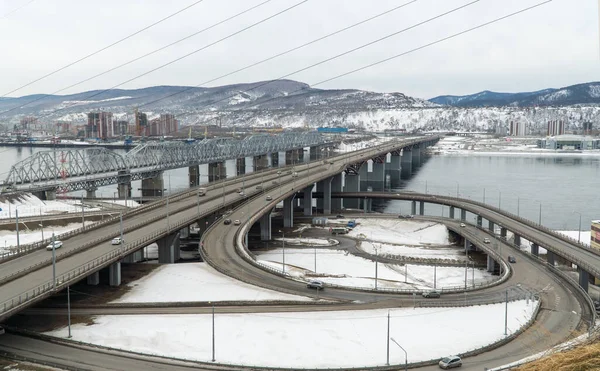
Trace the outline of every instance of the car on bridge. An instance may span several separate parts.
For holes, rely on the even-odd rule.
[[[241,224],[240,220],[235,220],[233,224],[236,225],[236,226]]]
[[[116,237],[111,240],[111,245],[120,245],[125,243],[124,239],[123,239],[120,237]]]
[[[62,241],[56,240],[52,242],[46,247],[46,250],[54,250],[59,248],[63,246],[63,245]]]
[[[323,290],[324,288],[324,284],[322,281],[318,280],[312,280],[307,283],[307,288],[313,288],[319,290]]]
[[[465,223],[461,223],[460,226],[461,227],[466,227],[466,224]]]
[[[508,256],[508,261],[511,263],[516,263],[516,258],[513,256]]]
[[[445,369],[460,367],[462,366],[462,361],[460,357],[456,356],[447,356],[449,357],[445,357],[441,360],[440,360],[438,364],[440,368]]]
[[[266,197],[266,201],[272,201],[272,197],[270,195]]]
[[[440,292],[436,291],[425,291],[427,292],[423,292],[422,295],[425,298],[440,298],[441,296]]]
[[[231,224],[231,219],[225,219],[224,222],[225,225],[227,225]]]
[[[488,238],[484,238],[484,243],[489,244],[490,243],[490,239]]]

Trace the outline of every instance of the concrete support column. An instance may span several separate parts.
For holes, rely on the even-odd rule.
[[[236,175],[242,175],[246,174],[246,158],[244,157],[240,158],[237,158],[236,161]]]
[[[142,179],[141,184],[141,191],[142,197],[163,197],[164,187],[163,174],[162,172],[155,177],[151,178]]]
[[[483,218],[481,216],[477,216],[476,221],[477,219],[477,225],[478,227],[482,227],[483,222]]]
[[[143,260],[143,251],[141,250],[139,250],[129,254],[123,258],[122,262],[125,263],[135,263],[139,262]]]
[[[373,162],[372,170],[373,170],[371,174],[369,174],[367,187],[371,186],[373,191],[385,191],[385,162],[379,160],[379,159]]]
[[[305,162],[304,155],[304,148],[301,148],[296,150],[297,152],[297,162],[299,163],[303,163]]]
[[[288,228],[292,228],[294,226],[293,217],[293,204],[296,195],[295,194],[283,200],[283,211],[284,227]]]
[[[411,176],[412,172],[412,150],[408,148],[404,148],[402,151],[401,168],[401,176],[403,179],[407,179]]]
[[[245,167],[244,173],[247,174],[254,172],[254,158],[252,157],[245,157],[244,161]]]
[[[539,245],[535,244],[537,243],[532,243],[531,246],[531,251],[532,255],[537,256],[535,257],[539,256]]]
[[[416,201],[411,201],[411,215],[416,215]]]
[[[421,201],[419,206],[419,215],[425,215],[425,202]]]
[[[514,245],[518,247],[522,246],[521,245],[521,236],[515,233],[514,236]]]
[[[86,189],[86,198],[89,199],[95,199],[96,197],[96,192],[97,188],[90,188]]]
[[[503,227],[500,228],[500,233],[502,238],[506,239],[507,235],[507,229]]]
[[[590,276],[588,272],[579,267],[578,266],[577,270],[579,274],[579,284],[582,289],[586,292],[588,292],[589,286],[589,276]]]
[[[274,162],[273,166],[276,167],[282,167],[286,166],[286,153],[285,151],[281,151],[276,154],[273,154],[273,160],[277,159],[276,163]]]
[[[331,186],[331,192],[336,193],[342,192],[342,175],[341,173],[332,177]],[[342,210],[342,203],[343,199],[339,198],[332,198],[331,201],[331,209],[333,213],[338,212]]]
[[[130,198],[131,196],[131,177],[128,171],[129,170],[119,170],[118,173],[119,180],[118,181],[118,194],[120,199]]]
[[[495,230],[495,226],[493,222],[492,221],[488,221],[488,227],[489,231],[494,232]]]
[[[323,214],[331,214],[331,184],[334,177],[332,177],[322,180],[317,183],[317,192],[323,192],[323,197],[317,200],[317,209],[321,209]]]
[[[321,158],[321,147],[319,146],[314,146],[309,148],[309,156],[311,161],[317,160]]]
[[[45,199],[50,201],[51,200],[56,200],[56,189],[51,189],[53,190],[46,190],[45,193]]]
[[[121,264],[120,262],[116,262],[111,264],[108,268],[109,268],[109,285],[114,287],[116,286],[120,286],[121,282]]]
[[[269,211],[269,212],[262,216],[260,219],[261,241],[267,241],[271,240],[272,227],[271,224],[271,211]]]
[[[99,284],[100,280],[100,278],[99,271],[97,271],[87,276],[87,284],[89,285],[93,285],[95,286]]]
[[[389,166],[386,166],[386,173],[389,174],[392,188],[396,188],[399,187],[401,179],[401,171],[402,167],[401,162],[401,156],[392,154],[390,159]]]
[[[454,219],[455,217],[455,208],[454,206],[450,206],[449,211],[449,218]]]
[[[254,171],[260,171],[268,168],[270,164],[270,155],[266,154],[262,155],[256,156],[253,159],[253,165]]]
[[[344,192],[360,192],[360,186],[361,182],[360,179],[360,175],[346,174],[345,179]],[[344,198],[343,201],[343,206],[348,209],[360,209],[360,200],[355,198]]]
[[[304,212],[304,216],[312,216],[312,191],[314,187],[314,184],[311,184],[303,189],[303,195],[304,193],[303,202]]]
[[[180,239],[185,239],[190,237],[190,226],[187,226],[179,231],[180,235]]]
[[[462,221],[466,221],[466,211],[465,209],[461,209],[461,219]]]
[[[208,173],[209,171],[208,178],[209,182],[214,182],[219,181],[226,178],[227,175],[226,172],[225,162],[216,162],[214,163],[209,163],[208,168]]]
[[[548,264],[552,265],[553,267],[555,264],[555,254],[553,252],[549,251],[547,251],[547,260]]]
[[[158,247],[158,260],[159,264],[172,264],[179,260],[180,250],[180,244],[179,242],[180,236],[179,232],[161,238],[157,241]]]
[[[412,148],[412,164],[413,168],[415,167],[419,167],[421,164],[421,148],[418,146],[416,146]]]
[[[468,252],[470,248],[471,242],[467,239],[465,237],[464,241],[464,245],[465,255],[468,255]]]
[[[200,174],[199,165],[193,165],[188,167],[188,172],[189,184],[190,188],[191,188],[199,186],[200,182]],[[162,178],[162,173],[161,176]]]
[[[494,270],[494,263],[495,263],[494,259],[490,256],[488,254],[487,259],[487,271],[489,272],[493,272]]]

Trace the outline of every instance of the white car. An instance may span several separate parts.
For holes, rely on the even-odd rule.
[[[124,239],[119,238],[121,237],[115,237],[117,238],[113,238],[111,242],[111,245],[118,245],[123,244],[125,243]]]
[[[461,227],[466,227],[466,224],[465,223],[461,223],[460,226]]]
[[[62,241],[56,240],[55,241],[50,243],[46,248],[48,250],[54,250],[59,248],[62,247],[63,244]]]
[[[484,243],[489,244],[490,243],[490,239],[488,238],[484,238]]]
[[[445,369],[460,367],[462,366],[462,361],[460,357],[456,356],[449,356],[440,360],[438,364],[440,368]]]
[[[236,226],[241,224],[240,220],[235,220],[233,224],[236,225]]]

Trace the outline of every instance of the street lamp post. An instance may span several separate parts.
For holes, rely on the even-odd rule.
[[[386,365],[389,366],[390,362],[389,363],[390,343],[390,312],[388,309],[387,320],[387,348]]]
[[[499,191],[499,199],[498,208],[501,209],[501,191]]]
[[[542,223],[542,204],[540,200],[539,211],[539,220],[538,224],[541,225]]]
[[[483,188],[483,202],[485,205],[485,188]]]
[[[457,193],[456,197],[459,198],[459,182],[457,181],[455,181],[457,185]]]
[[[53,231],[52,236],[52,262],[53,270],[52,268],[53,276],[53,289],[56,289],[56,263],[55,244],[55,236]]]
[[[17,207],[15,211],[16,219],[16,228],[17,246],[17,251],[20,247],[19,228],[18,212],[18,208]]]
[[[378,248],[375,247],[375,245],[372,246],[375,248],[376,255],[375,264],[375,290],[379,289],[378,288]]]
[[[67,287],[67,292],[68,310],[68,338],[71,338],[71,315],[70,296],[70,286]]]
[[[520,216],[520,197],[518,197],[517,200],[517,216]]]
[[[407,366],[407,353],[405,349],[393,338],[390,339],[400,348],[400,349],[404,351],[405,355],[405,371],[408,369]]]
[[[282,241],[283,245],[282,252],[282,269],[284,275],[285,273],[285,235],[283,231],[281,230],[278,231],[281,233],[282,233]]]

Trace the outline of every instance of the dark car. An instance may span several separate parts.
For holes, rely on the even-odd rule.
[[[516,263],[516,258],[513,256],[508,256],[508,261],[511,263]]]
[[[339,213],[336,217],[336,218],[341,219],[345,218],[344,217],[344,215],[340,214]]]
[[[231,224],[231,219],[225,219],[224,222],[225,225],[227,225]]]
[[[309,288],[313,288],[319,290],[323,290],[324,288],[324,284],[322,281],[316,280],[312,280],[307,283],[307,287]]]
[[[436,291],[426,291],[428,292],[423,292],[422,295],[425,298],[440,298],[441,296],[440,292]]]

